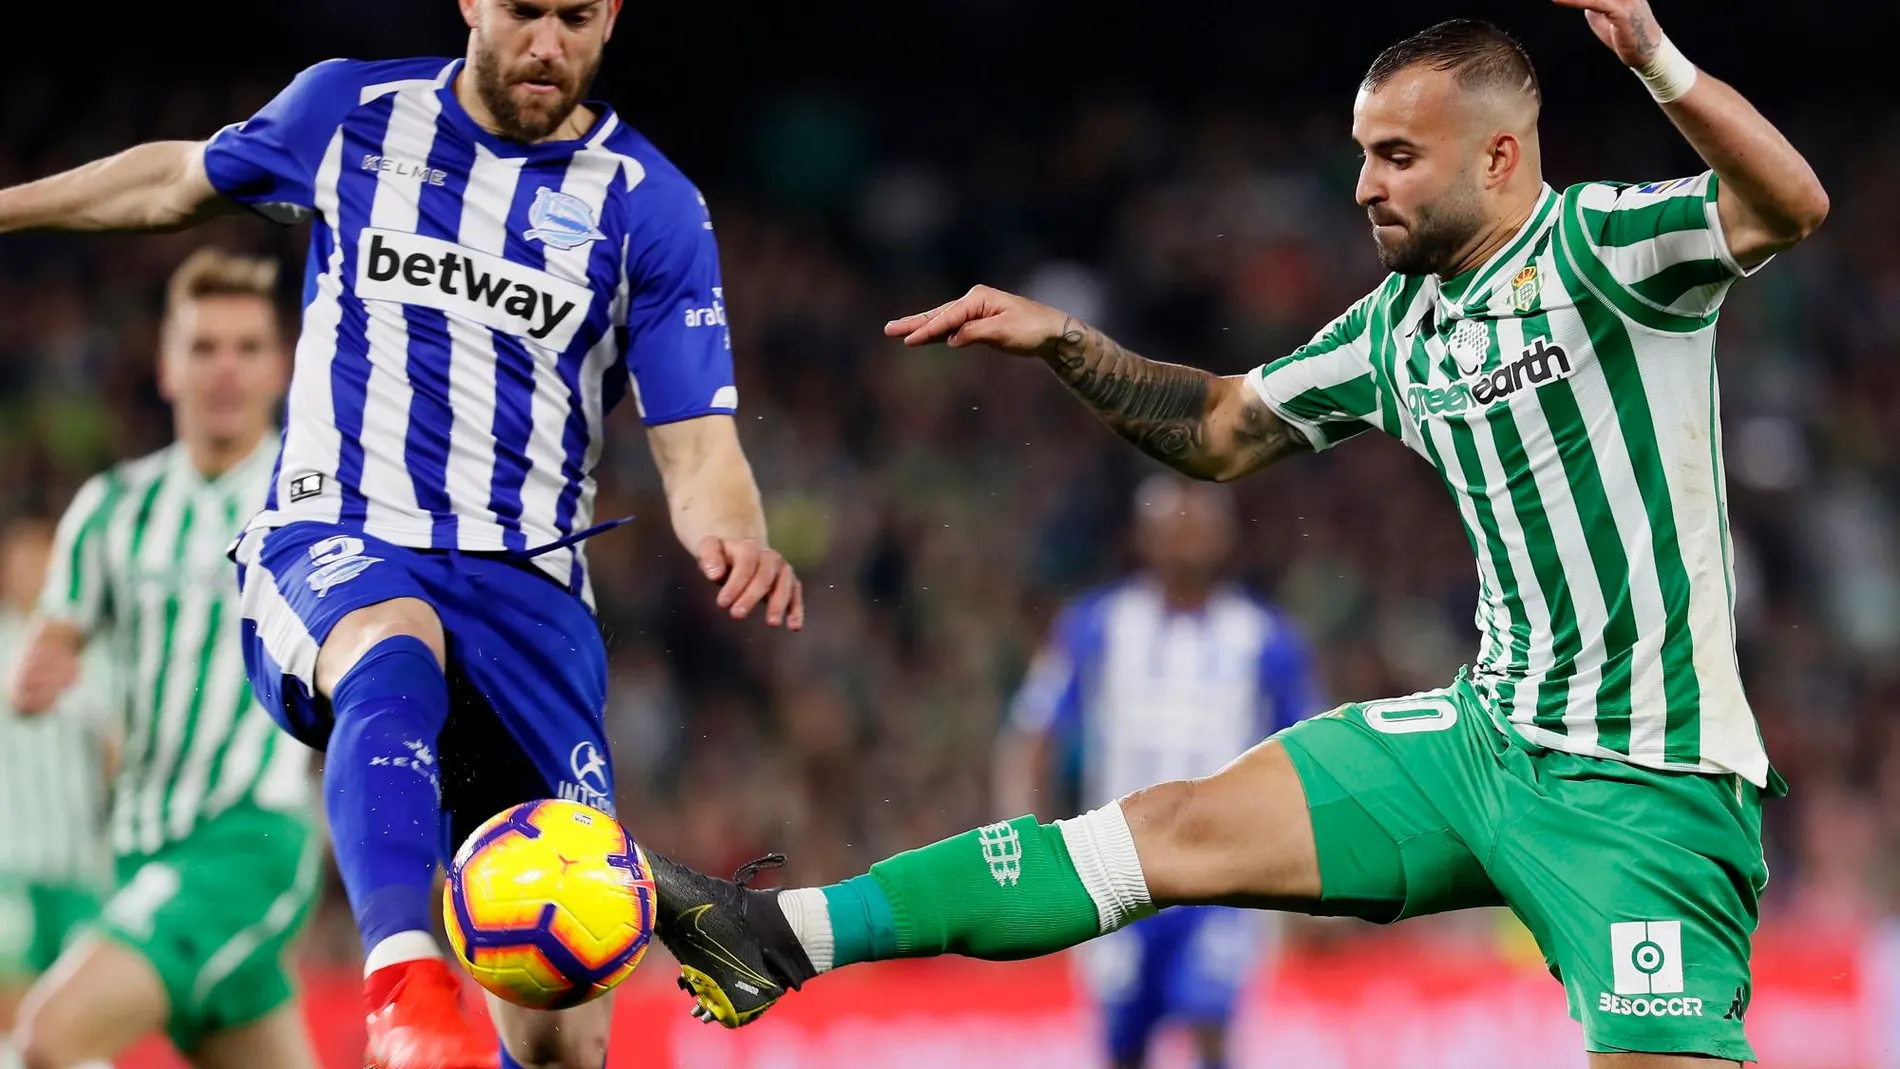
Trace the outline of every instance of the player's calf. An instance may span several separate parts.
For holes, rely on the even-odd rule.
[[[500,1069],[603,1069],[612,1019],[612,995],[608,995],[572,1009],[552,1012],[526,1009],[490,996],[488,1003],[492,1020],[502,1043]]]

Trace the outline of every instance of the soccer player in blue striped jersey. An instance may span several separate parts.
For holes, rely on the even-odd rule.
[[[1259,741],[1320,710],[1310,652],[1287,616],[1223,578],[1222,569],[1238,534],[1232,494],[1225,488],[1159,472],[1142,481],[1135,494],[1135,545],[1143,563],[1139,574],[1085,594],[1066,604],[1011,705],[1009,723],[998,745],[995,781],[999,815],[1049,812],[1047,785],[1078,778],[1082,805],[1095,808],[1152,783],[1211,775]],[[1117,1069],[1141,1069],[1158,1027],[1175,1022],[1190,1029],[1201,1069],[1227,1065],[1227,1032],[1232,1013],[1270,935],[1260,915],[1223,905],[1171,909],[1080,947],[1085,974],[1102,1007],[1108,1060]]]
[[[676,531],[731,616],[802,628],[802,587],[768,543],[759,493],[735,431],[736,395],[715,237],[707,207],[693,184],[648,141],[587,94],[619,12],[619,0],[459,0],[470,34],[464,58],[368,62],[332,60],[303,71],[259,113],[200,142],[152,143],[0,194],[0,229],[172,230],[241,205],[282,223],[313,222],[281,456],[265,502],[235,546],[250,679],[262,702],[296,738],[326,751],[324,793],[340,870],[363,938],[370,1064],[381,1069],[472,1069],[497,1065],[497,1053],[456,1006],[457,986],[429,932],[434,867],[478,822],[516,802],[558,795],[612,810],[612,767],[601,726],[606,670],[581,541],[596,532],[593,470],[608,409],[629,397],[644,418]],[[503,1064],[599,1069],[611,1011],[604,1000],[557,1016],[493,1003]]]

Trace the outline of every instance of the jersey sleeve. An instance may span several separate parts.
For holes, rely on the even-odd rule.
[[[1371,428],[1382,427],[1380,399],[1372,362],[1370,321],[1373,295],[1369,295],[1316,334],[1308,343],[1287,356],[1257,368],[1247,378],[1265,404],[1306,438],[1315,451],[1323,450]]]
[[[1732,282],[1761,268],[1743,269],[1733,257],[1716,208],[1720,180],[1711,170],[1696,176],[1643,184],[1589,183],[1570,189],[1562,225],[1566,248],[1582,273],[1634,320],[1661,330],[1698,330],[1715,314]]]
[[[1039,650],[1024,681],[1011,700],[1008,719],[1011,726],[1024,733],[1049,736],[1071,734],[1078,726],[1082,717],[1083,677],[1100,646],[1099,595],[1070,604],[1058,615],[1046,644]]]
[[[1261,713],[1261,735],[1269,735],[1324,710],[1324,701],[1310,647],[1296,628],[1283,619],[1278,619],[1275,633],[1262,646],[1258,664],[1259,678],[1258,689],[1263,701]]]
[[[38,605],[38,614],[90,634],[111,614],[104,551],[105,525],[120,492],[119,480],[109,473],[96,476],[82,486],[59,523]]]
[[[101,740],[116,740],[120,730],[119,701],[121,694],[109,646],[103,642],[92,642],[82,652],[79,678],[60,697],[54,706],[54,712],[83,726],[90,735]]]
[[[716,237],[704,199],[688,182],[675,178],[649,193],[645,185],[635,191],[657,199],[640,207],[649,224],[631,236],[628,269],[629,295],[626,356],[642,419],[651,426],[736,410],[737,394]]]
[[[347,114],[358,105],[364,76],[350,60],[329,60],[305,69],[269,103],[249,119],[223,128],[210,139],[205,148],[205,167],[212,186],[226,198],[248,206],[273,221],[296,224],[314,212],[315,176],[330,142]]]

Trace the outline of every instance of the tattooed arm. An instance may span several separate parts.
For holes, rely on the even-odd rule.
[[[1112,430],[1151,456],[1188,475],[1223,482],[1248,474],[1290,453],[1308,448],[1304,437],[1280,420],[1241,378],[1217,376],[1198,369],[1146,359],[1122,347],[1101,332],[1051,307],[980,285],[963,297],[927,312],[887,324],[886,333],[914,346],[942,340],[954,348],[979,342],[1013,354],[1039,357]]]
[[[1560,5],[1584,10],[1592,32],[1627,65],[1647,78],[1687,79],[1687,90],[1662,104],[1663,111],[1720,179],[1716,206],[1730,253],[1740,266],[1750,268],[1805,238],[1827,217],[1829,198],[1811,166],[1786,137],[1731,86],[1690,65],[1657,26],[1648,0],[1553,0]]]

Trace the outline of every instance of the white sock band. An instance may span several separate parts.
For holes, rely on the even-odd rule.
[[[441,952],[430,932],[419,930],[402,931],[386,937],[372,948],[366,957],[363,976],[367,977],[379,969],[407,961],[442,957]]]
[[[1690,90],[1699,75],[1697,68],[1665,35],[1647,66],[1634,70],[1657,102],[1666,103],[1679,99]]]
[[[815,969],[820,973],[830,970],[834,965],[835,941],[826,898],[821,888],[800,888],[780,892],[776,901]]]
[[[1101,933],[1110,932],[1154,911],[1130,829],[1118,801],[1071,819],[1056,822],[1079,877],[1096,905]]]

